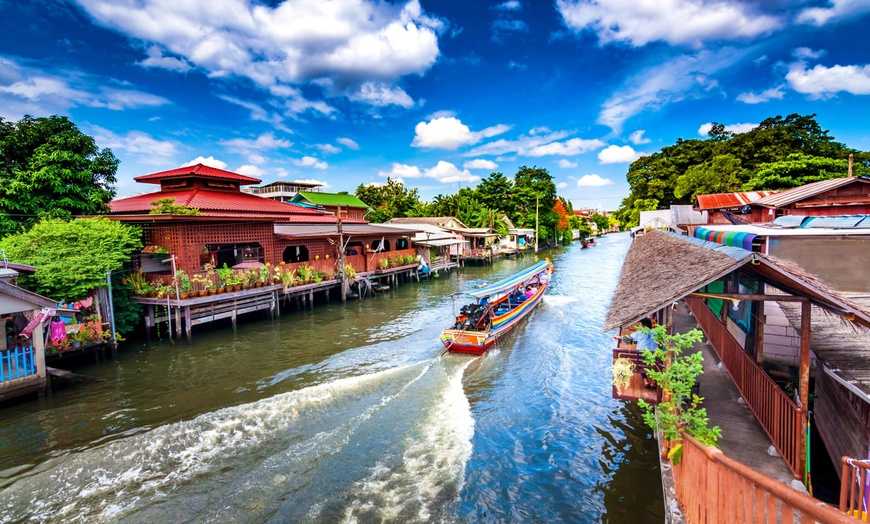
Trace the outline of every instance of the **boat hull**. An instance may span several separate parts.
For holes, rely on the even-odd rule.
[[[464,353],[478,355],[482,354],[491,347],[502,337],[512,330],[542,299],[548,285],[548,281],[541,285],[534,295],[515,308],[505,314],[493,317],[491,328],[486,331],[466,331],[450,328],[442,331],[441,340],[447,350],[452,353]]]

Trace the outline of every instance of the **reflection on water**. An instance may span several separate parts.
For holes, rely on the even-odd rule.
[[[0,501],[0,521],[143,522],[165,521],[318,522],[428,522],[479,521],[662,522],[663,513],[656,451],[635,407],[610,399],[610,337],[599,332],[629,239],[614,234],[587,251],[572,247],[549,254],[558,268],[544,301],[514,332],[481,358],[451,355],[440,358],[439,332],[462,304],[445,296],[469,285],[495,280],[532,263],[532,258],[499,262],[492,268],[465,268],[461,274],[393,289],[383,296],[286,314],[279,321],[253,321],[231,328],[196,332],[193,343],[132,344],[113,362],[81,370],[106,381],[63,391],[42,403],[23,403],[0,410]]]

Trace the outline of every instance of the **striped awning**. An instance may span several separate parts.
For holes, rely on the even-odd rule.
[[[697,227],[694,232],[694,237],[700,239],[728,246],[742,248],[752,252],[752,242],[757,236],[756,234],[743,232],[729,231],[717,231],[702,227]]]
[[[548,260],[542,260],[526,269],[507,278],[484,287],[456,294],[463,295],[479,298],[487,297],[511,290],[530,279],[537,274],[545,270],[552,265]]]

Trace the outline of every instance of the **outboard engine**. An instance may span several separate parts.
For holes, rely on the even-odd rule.
[[[457,318],[457,322],[454,328],[464,330],[473,330],[479,321],[485,310],[485,307],[475,303],[471,303],[461,307],[460,312],[460,317]]]

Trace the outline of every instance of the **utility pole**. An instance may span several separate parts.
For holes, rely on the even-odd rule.
[[[539,252],[538,251],[538,239],[539,233],[538,235],[539,219],[539,197],[536,197],[536,216],[535,239],[535,253]]]
[[[348,287],[346,278],[345,269],[344,246],[341,212],[341,205],[339,204],[337,208],[337,222],[339,237],[339,266],[340,264],[339,272],[341,288],[341,301],[346,304]]]

